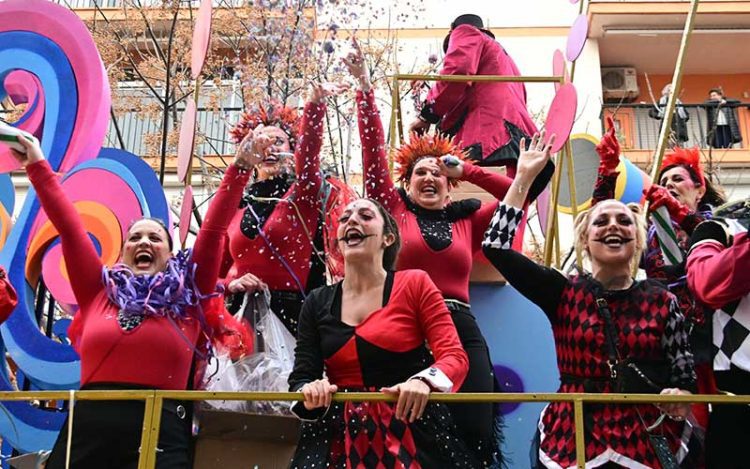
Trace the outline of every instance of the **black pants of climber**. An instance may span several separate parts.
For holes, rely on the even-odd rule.
[[[80,401],[75,404],[70,463],[71,469],[137,469],[138,463],[144,413],[144,401]],[[156,469],[187,469],[192,467],[191,448],[191,434],[192,414],[186,404],[175,401],[165,400],[158,443]],[[66,453],[68,433],[68,420],[65,421],[46,466],[47,469],[64,469],[66,465]]]
[[[446,304],[450,311],[460,339],[469,359],[469,370],[466,378],[459,392],[496,392],[494,373],[487,345],[474,316],[468,307],[447,300]],[[492,403],[481,403],[479,404],[453,404],[449,405],[451,413],[460,435],[470,449],[476,452],[480,460],[488,466],[502,459],[498,446],[500,428],[496,423],[496,406]]]

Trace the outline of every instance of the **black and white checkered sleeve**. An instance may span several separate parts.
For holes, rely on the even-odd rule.
[[[514,236],[523,216],[524,210],[507,205],[501,202],[498,206],[491,220],[483,241],[482,246],[490,248],[510,250],[512,247]]]
[[[669,305],[669,313],[662,338],[662,346],[671,365],[670,370],[670,383],[675,386],[685,390],[696,391],[696,376],[694,368],[694,360],[690,349],[688,332],[685,326],[685,319],[679,309],[678,301],[674,298],[670,298]]]

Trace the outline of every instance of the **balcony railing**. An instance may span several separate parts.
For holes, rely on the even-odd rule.
[[[229,140],[229,131],[238,120],[242,110],[240,107],[229,107],[218,112],[204,108],[198,108],[196,121],[197,143],[195,153],[200,156],[207,155],[230,155],[235,153],[235,145]],[[139,112],[132,111],[119,114],[117,118],[117,123],[122,141],[118,138],[114,122],[110,121],[109,128],[105,142],[105,147],[121,148],[140,156],[156,156],[153,150],[149,151],[146,139],[147,135],[161,136],[162,117],[146,118]],[[176,114],[177,129],[182,119],[182,108]],[[176,155],[176,149],[172,148],[168,151],[168,155]]]
[[[618,136],[624,149],[641,150],[656,149],[660,130],[661,120],[649,117],[649,111],[654,108],[652,104],[603,104],[602,109],[602,117],[614,114],[619,124]],[[682,104],[690,117],[686,123],[689,140],[682,145],[689,147],[696,146],[705,150],[709,147],[707,139],[707,119],[705,106],[698,104]],[[737,113],[740,125],[744,122],[744,116],[750,116],[748,109],[750,104],[743,104],[735,108]],[[734,145],[733,148],[750,148],[747,138],[743,138],[743,142]]]

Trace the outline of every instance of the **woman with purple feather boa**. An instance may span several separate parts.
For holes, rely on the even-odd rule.
[[[195,364],[205,360],[216,318],[207,318],[208,302],[217,295],[217,280],[225,232],[238,204],[252,167],[260,162],[260,148],[268,146],[267,137],[250,134],[241,143],[233,164],[227,170],[198,235],[193,249],[172,255],[172,240],[163,221],[151,218],[138,219],[128,228],[121,252],[120,262],[112,267],[103,265],[74,206],[66,196],[55,174],[45,159],[37,142],[20,139],[26,153],[14,152],[14,156],[24,165],[46,213],[60,235],[64,258],[68,262],[71,286],[80,307],[68,333],[81,359],[81,389],[151,389],[184,390],[193,388]],[[128,468],[137,466],[145,403],[138,401],[83,401],[76,404],[70,458],[70,468]],[[191,410],[187,403],[165,400],[155,466],[160,469],[192,467],[190,456]],[[47,465],[47,469],[66,468],[67,423],[60,434]]]

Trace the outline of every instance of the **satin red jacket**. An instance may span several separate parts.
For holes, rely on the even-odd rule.
[[[437,123],[441,118],[440,129],[445,132],[457,129],[456,138],[464,148],[479,143],[483,159],[509,142],[510,136],[505,123],[512,124],[529,137],[538,131],[526,108],[526,91],[524,83],[478,82],[436,82],[428,95],[426,104],[421,114],[428,122]],[[494,75],[521,76],[513,60],[499,43],[475,27],[461,24],[452,31],[441,75]]]

